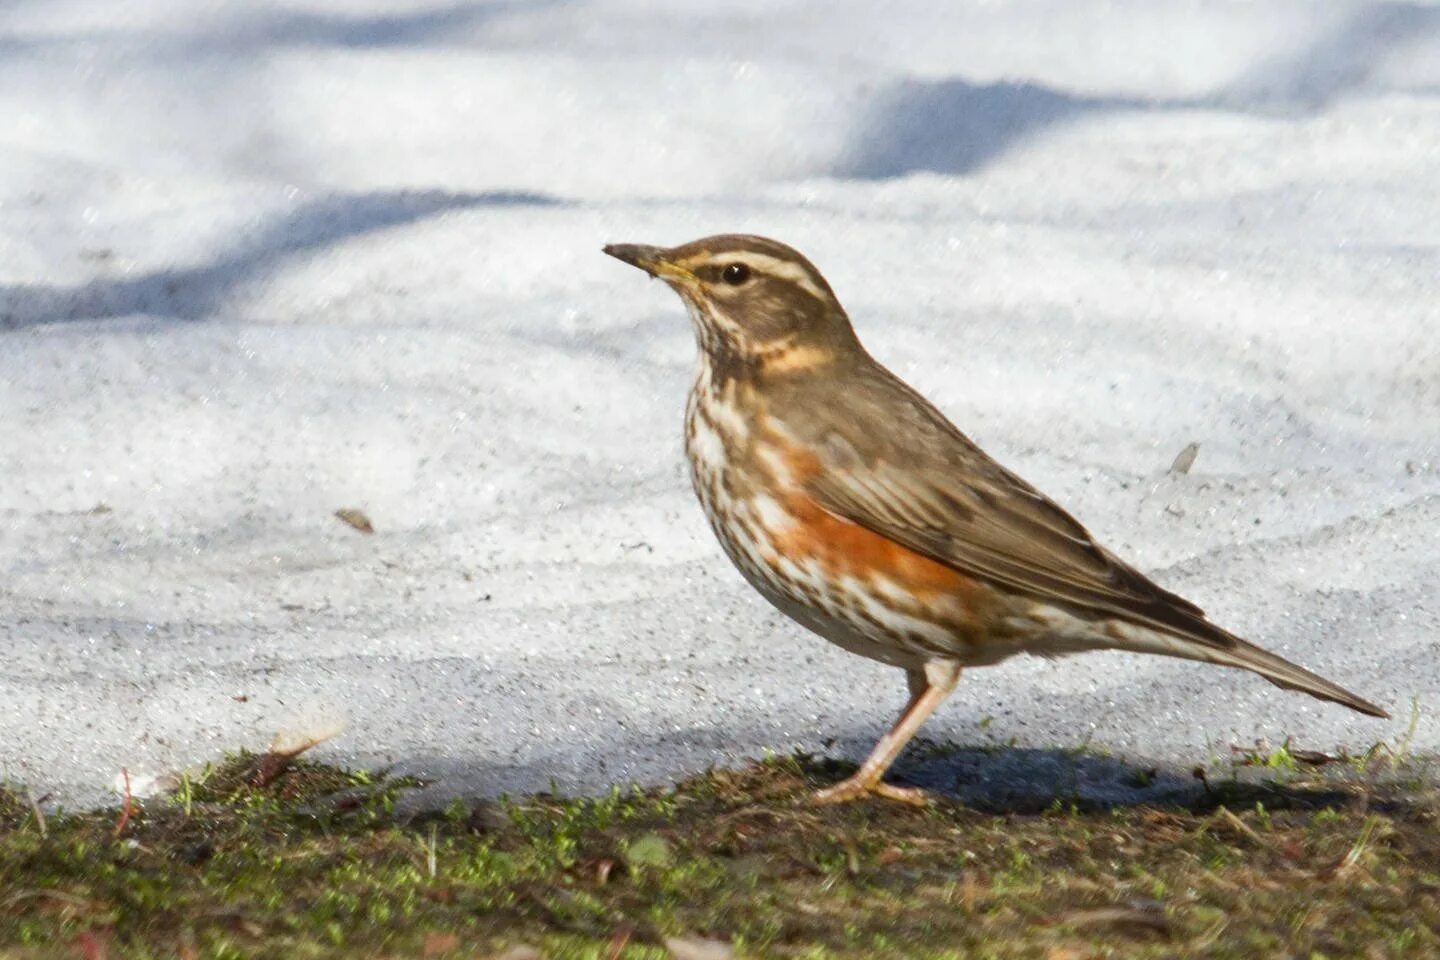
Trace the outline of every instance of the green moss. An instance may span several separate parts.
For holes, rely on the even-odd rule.
[[[1285,768],[1286,780],[1219,784],[1190,807],[1090,809],[1060,803],[1039,814],[985,813],[943,800],[922,811],[881,801],[820,808],[806,802],[810,789],[836,775],[835,765],[794,756],[695,777],[670,790],[614,790],[600,797],[564,799],[546,795],[467,804],[409,817],[396,814],[396,797],[414,782],[296,762],[272,777],[256,777],[262,758],[242,754],[189,778],[173,802],[150,802],[122,825],[119,810],[50,816],[43,827],[23,792],[0,792],[0,957],[77,956],[94,943],[124,957],[229,957],[486,956],[527,943],[554,957],[663,957],[665,937],[720,937],[734,942],[741,957],[1092,957],[1415,956],[1440,954],[1440,805],[1427,777],[1408,772],[1382,782],[1341,763],[1343,774],[1310,781]]]

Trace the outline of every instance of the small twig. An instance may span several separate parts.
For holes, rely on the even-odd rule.
[[[1061,915],[1058,920],[1073,926],[1085,928],[1106,927],[1143,929],[1167,936],[1171,932],[1171,927],[1162,905],[1157,903],[1138,902],[1126,905],[1116,905],[1091,909],[1071,910]]]
[[[0,903],[0,907],[9,908],[30,899],[48,899],[62,902],[79,909],[87,911],[94,907],[94,902],[79,896],[56,890],[36,889],[26,889],[15,892]]]
[[[1207,948],[1218,940],[1221,934],[1226,930],[1230,923],[1229,915],[1222,914],[1207,932],[1203,933],[1198,939],[1192,942],[1192,947],[1198,950]]]
[[[1331,873],[1332,878],[1339,879],[1356,866],[1369,845],[1378,822],[1377,818],[1373,816],[1368,816],[1363,825],[1360,835],[1349,851]]]
[[[1232,826],[1238,830],[1244,835],[1263,847],[1269,846],[1265,839],[1225,806],[1221,805],[1217,809],[1216,813],[1221,816]]]
[[[43,812],[32,792],[27,787],[26,792],[26,797],[35,818],[38,830],[42,839],[46,839],[48,835],[47,822]]]
[[[127,768],[122,767],[122,774],[124,785],[124,804],[119,818],[114,829],[112,836],[118,838],[130,821],[134,810],[134,805],[130,778]]]
[[[1397,747],[1390,751],[1392,769],[1398,769],[1405,761],[1409,755],[1420,717],[1420,711],[1419,698],[1416,696],[1411,698],[1411,706],[1409,722],[1406,731]]]

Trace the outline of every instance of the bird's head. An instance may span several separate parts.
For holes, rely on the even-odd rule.
[[[803,255],[783,244],[756,235],[719,235],[668,248],[633,244],[606,245],[604,252],[667,282],[686,301],[701,349],[711,364],[766,373],[798,372],[853,357],[860,349],[846,314],[823,276]]]

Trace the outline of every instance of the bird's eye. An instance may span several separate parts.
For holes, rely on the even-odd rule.
[[[738,286],[746,282],[749,278],[751,273],[749,267],[742,263],[731,263],[724,268],[721,275],[724,282],[731,285]]]

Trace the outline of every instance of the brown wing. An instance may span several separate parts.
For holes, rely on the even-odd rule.
[[[1058,601],[1100,617],[1134,621],[1221,648],[1233,648],[1236,638],[1205,620],[1202,609],[1159,587],[1100,547],[1080,523],[1020,478],[993,461],[914,391],[877,365],[863,378],[851,381],[851,392],[836,401],[844,416],[807,419],[799,427],[823,453],[821,468],[806,481],[809,494],[829,511],[965,573],[1040,598]]]

